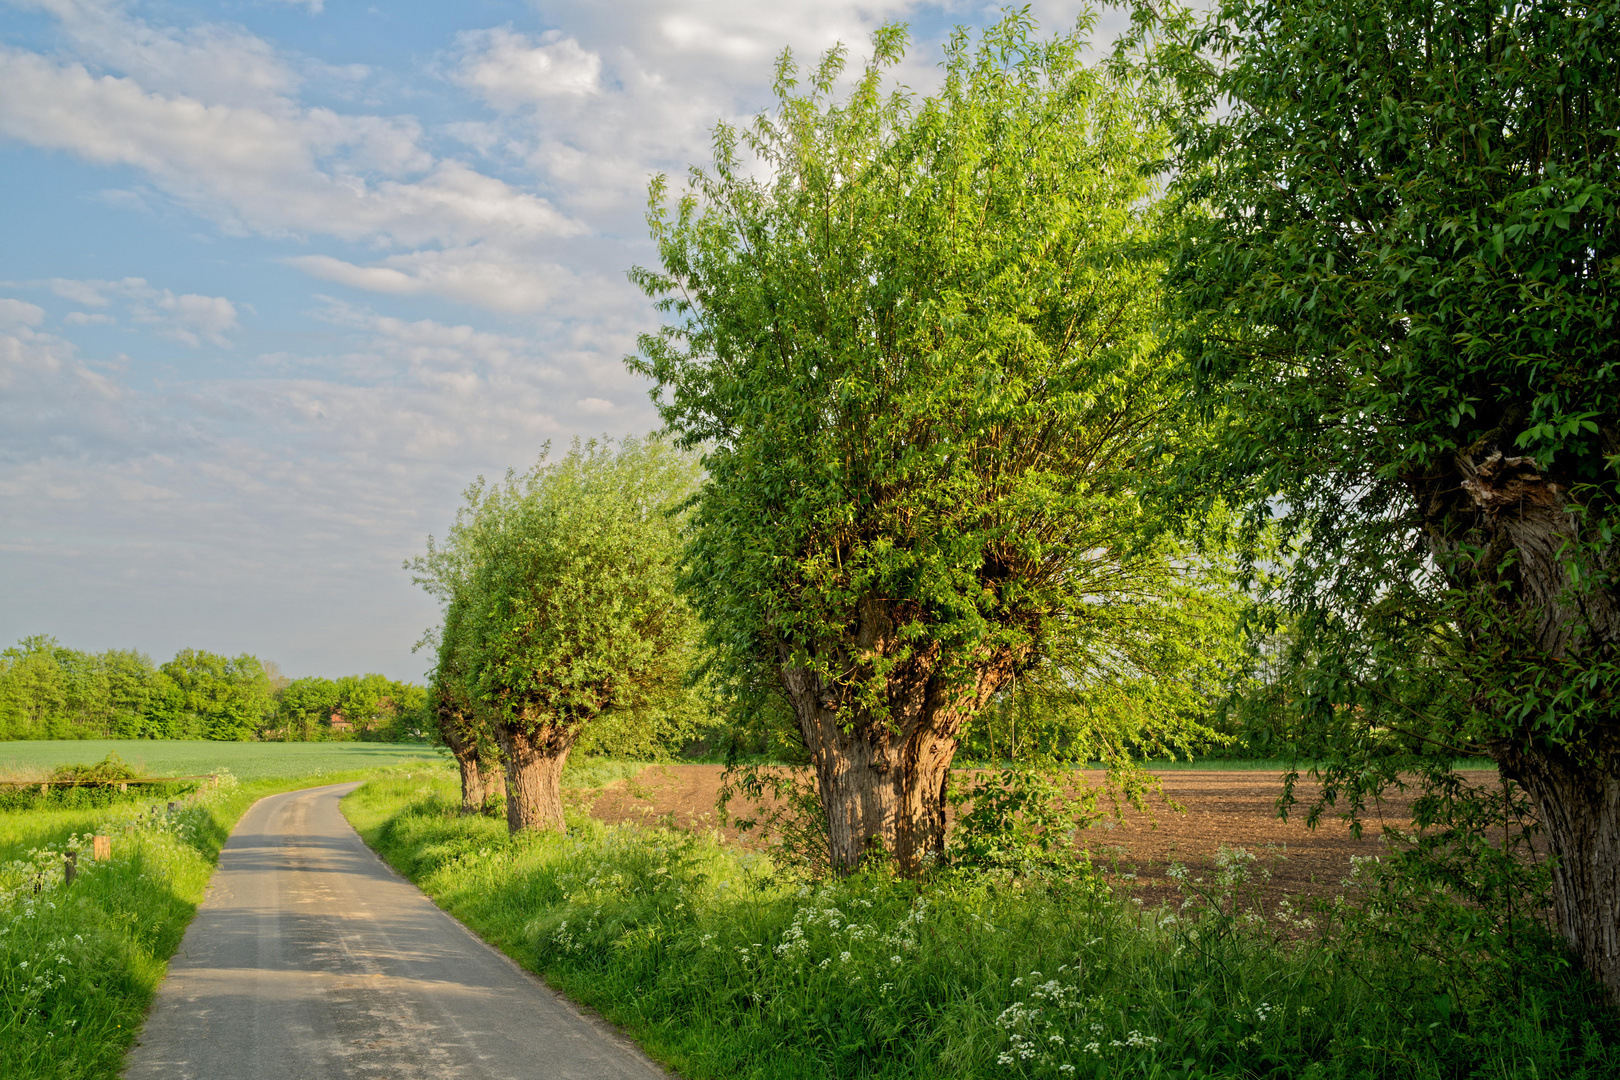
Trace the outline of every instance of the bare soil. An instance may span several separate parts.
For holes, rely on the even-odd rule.
[[[1339,893],[1354,856],[1375,856],[1384,852],[1383,826],[1409,828],[1412,793],[1402,793],[1369,810],[1360,839],[1330,810],[1314,831],[1305,826],[1305,810],[1317,792],[1303,780],[1295,791],[1299,801],[1285,821],[1277,817],[1276,804],[1282,789],[1280,774],[1261,771],[1175,770],[1161,774],[1165,799],[1151,801],[1147,813],[1126,807],[1118,820],[1106,819],[1081,835],[1080,842],[1122,887],[1151,906],[1180,894],[1164,874],[1171,864],[1183,864],[1195,876],[1205,872],[1222,846],[1243,848],[1255,854],[1271,876],[1258,890],[1267,907],[1282,897],[1327,897]],[[723,768],[717,765],[654,765],[629,781],[617,781],[597,793],[589,807],[594,816],[606,821],[664,822],[688,829],[719,830],[727,841],[753,846],[758,838],[724,826],[715,805]],[[1494,773],[1481,772],[1478,782],[1494,782]],[[1086,774],[1088,782],[1101,784],[1102,774]],[[749,807],[733,804],[733,812],[746,812]],[[1178,812],[1166,803],[1167,799],[1185,808]]]

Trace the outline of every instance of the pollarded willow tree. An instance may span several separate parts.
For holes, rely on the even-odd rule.
[[[491,725],[481,716],[482,704],[469,680],[462,648],[465,642],[461,627],[467,596],[450,595],[439,636],[442,643],[438,651],[429,689],[429,705],[436,733],[457,762],[460,777],[463,813],[478,813],[490,799],[504,799],[505,786],[500,756]]]
[[[1151,259],[1156,227],[1143,165],[1163,151],[1135,90],[1081,64],[1082,31],[1039,42],[1026,15],[1012,15],[974,42],[959,32],[947,46],[943,90],[927,99],[885,85],[886,71],[901,59],[906,34],[893,26],[875,36],[873,57],[843,100],[834,100],[845,53],[828,53],[801,91],[789,53],[778,63],[778,107],[746,130],[717,127],[715,161],[669,209],[663,180],[653,183],[649,219],[663,267],[631,274],[672,320],[627,363],[655,380],[654,402],[687,446],[704,446],[707,477],[694,516],[683,585],[704,618],[722,681],[740,698],[779,679],[814,764],[834,867],[851,870],[877,845],[913,874],[944,847],[946,779],[963,724],[1011,682],[1039,668],[1071,682],[1157,670],[1166,637],[1185,633],[1193,590],[1138,494],[1171,407],[1153,340],[1160,266]]]
[[[1170,5],[1138,8],[1139,26],[1157,41],[1151,69],[1181,88],[1186,106],[1173,158],[1184,214],[1181,253],[1168,280],[1192,380],[1225,432],[1188,479],[1194,489],[1244,502],[1268,520],[1280,507],[1297,546],[1291,581],[1300,632],[1316,674],[1304,699],[1344,754],[1336,781],[1368,788],[1417,763],[1439,784],[1456,754],[1487,753],[1529,795],[1554,850],[1552,902],[1567,941],[1613,995],[1620,990],[1620,475],[1620,3],[1553,0],[1227,0],[1206,19]],[[1413,755],[1368,756],[1380,739]]]
[[[696,637],[695,617],[674,586],[684,505],[697,485],[698,462],[661,439],[576,442],[570,453],[496,485],[475,484],[444,546],[433,545],[416,568],[448,601],[438,643],[446,701],[486,725],[504,760],[509,829],[564,828],[560,781],[565,761],[583,735],[604,748],[643,747],[678,737],[690,714],[685,677]]]
[[[478,550],[474,537],[493,522],[493,514],[482,513],[490,504],[491,494],[482,476],[463,493],[464,502],[443,544],[428,536],[425,553],[405,561],[404,568],[412,572],[412,580],[441,603],[442,624],[430,630],[414,648],[434,647],[435,661],[429,684],[429,706],[435,734],[456,760],[460,777],[463,813],[478,813],[489,799],[505,796],[502,762],[492,729],[468,672],[465,654],[464,614],[469,603]]]

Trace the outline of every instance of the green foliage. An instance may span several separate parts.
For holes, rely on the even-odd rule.
[[[815,880],[832,871],[825,810],[813,772],[806,767],[762,761],[744,763],[733,760],[724,774],[717,802],[723,821],[740,832],[753,834],[777,865]],[[730,815],[730,804],[740,797],[755,808],[748,816]]]
[[[24,810],[83,809],[190,794],[201,786],[199,781],[185,780],[169,783],[146,783],[130,786],[124,791],[117,790],[121,782],[144,778],[144,770],[125,763],[114,750],[96,763],[63,763],[49,770],[47,778],[51,783],[42,788],[34,783],[0,783],[0,811]]]
[[[95,655],[67,648],[47,636],[24,637],[17,645],[0,653],[0,739],[45,738],[88,738],[131,735],[137,733],[158,681],[150,659],[137,652],[118,649]]]
[[[1620,89],[1612,60],[1620,51],[1620,10],[1613,5],[1434,3],[1412,0],[1287,3],[1230,0],[1202,23],[1174,8],[1138,9],[1140,26],[1158,36],[1152,71],[1183,91],[1175,154],[1183,236],[1167,284],[1183,329],[1175,341],[1219,436],[1180,476],[1203,497],[1234,498],[1288,537],[1285,585],[1297,611],[1292,654],[1322,674],[1297,695],[1322,717],[1342,705],[1403,730],[1415,711],[1440,726],[1407,741],[1440,738],[1439,754],[1476,749],[1509,731],[1571,746],[1607,699],[1614,661],[1594,630],[1578,656],[1517,655],[1522,636],[1498,594],[1471,594],[1507,554],[1480,550],[1458,487],[1432,494],[1427,481],[1453,476],[1456,456],[1490,444],[1530,457],[1548,478],[1573,494],[1585,542],[1607,550],[1620,416],[1616,275],[1620,265]],[[1464,672],[1517,701],[1514,708],[1479,707],[1450,693],[1473,634],[1516,647]]]
[[[422,740],[428,738],[427,693],[423,686],[391,680],[379,674],[335,678],[309,677],[292,680],[277,693],[277,711],[272,732],[287,740],[339,739],[349,738],[373,741]]]
[[[1212,441],[1183,461],[1173,498],[1246,506],[1249,535],[1272,530],[1285,540],[1278,557],[1256,560],[1257,577],[1290,611],[1273,629],[1277,671],[1250,718],[1272,738],[1273,752],[1326,759],[1324,792],[1356,815],[1370,795],[1416,771],[1436,797],[1420,805],[1420,823],[1445,839],[1413,854],[1437,859],[1425,873],[1469,895],[1465,879],[1498,876],[1504,843],[1480,844],[1492,794],[1459,795],[1449,774],[1454,757],[1487,754],[1533,791],[1569,873],[1613,874],[1613,833],[1584,848],[1603,815],[1582,793],[1612,786],[1620,772],[1620,621],[1616,578],[1616,455],[1620,448],[1620,200],[1620,6],[1615,3],[1227,0],[1204,17],[1170,4],[1136,8],[1138,39],[1121,47],[1115,69],[1128,69],[1133,45],[1152,45],[1144,75],[1176,90],[1170,169],[1181,231],[1166,282],[1187,382],[1211,423]],[[1559,918],[1588,963],[1605,955],[1611,992],[1620,984],[1612,959],[1614,913],[1558,894]]]
[[[1295,913],[1265,920],[1241,900],[1256,867],[1248,853],[1228,851],[1208,874],[1188,874],[1182,909],[1146,911],[1114,898],[1093,878],[938,873],[925,884],[870,872],[807,887],[753,854],[688,833],[577,821],[571,833],[509,840],[497,822],[460,816],[451,783],[403,777],[372,783],[345,801],[345,811],[379,852],[449,911],[557,986],[627,1028],[650,1051],[689,1078],[954,1077],[1212,1078],[1254,1076],[1346,1080],[1567,1077],[1600,1080],[1620,1068],[1612,1024],[1584,983],[1559,967],[1546,941],[1525,942],[1527,963],[1515,991],[1484,981],[1453,987],[1447,961],[1388,937],[1375,941],[1333,920],[1320,939],[1289,943],[1309,924]]]
[[[66,764],[57,767],[50,772],[50,780],[92,785],[104,785],[141,777],[141,772],[126,763],[113,751],[100,761],[92,764]]]
[[[245,654],[234,659],[202,650],[184,649],[159,669],[167,679],[147,718],[154,735],[171,738],[247,739],[272,717],[274,705],[270,680],[258,659]]]
[[[279,711],[280,729],[285,739],[308,741],[330,731],[331,716],[339,711],[338,686],[333,680],[321,677],[304,677],[291,681],[279,694]]]
[[[1197,732],[1206,692],[1230,678],[1234,616],[1215,562],[1183,560],[1169,520],[1139,496],[1158,463],[1148,447],[1179,428],[1158,347],[1159,218],[1142,167],[1166,149],[1138,87],[1081,64],[1086,27],[1040,41],[1026,13],[1013,13],[974,41],[963,31],[947,45],[942,92],[926,99],[887,82],[906,45],[903,28],[883,29],[846,97],[837,98],[846,53],[833,49],[802,83],[790,53],[778,61],[776,109],[746,128],[716,127],[716,160],[672,200],[662,177],[651,186],[649,222],[662,265],[631,274],[670,320],[627,363],[656,381],[655,402],[684,445],[703,448],[707,476],[695,509],[682,586],[704,618],[715,674],[737,710],[763,727],[793,723],[780,689],[787,670],[813,683],[793,702],[803,725],[822,707],[873,743],[922,721],[896,714],[897,702],[927,701],[943,716],[929,738],[953,742],[956,724],[1016,677],[1091,714],[1073,732]]]
[[[952,864],[980,869],[1009,871],[1020,875],[1066,873],[1090,869],[1078,842],[1078,832],[1098,820],[1098,792],[1074,774],[1026,766],[970,774],[966,782],[954,775],[951,801],[959,812],[947,853]]]
[[[427,735],[426,688],[375,675],[287,680],[272,676],[258,658],[244,654],[233,659],[199,650],[183,650],[159,669],[143,653],[116,649],[93,655],[61,646],[52,638],[35,635],[0,653],[0,739],[200,738],[236,740],[255,737],[297,739],[344,737],[390,741],[425,739]],[[333,732],[330,721],[334,712],[348,721],[348,731]]]
[[[656,710],[682,688],[693,622],[685,604],[672,593],[680,524],[675,512],[696,481],[696,464],[658,440],[627,439],[618,445],[590,442],[491,493],[481,512],[491,515],[490,527],[479,534],[479,560],[470,584],[477,602],[467,611],[466,661],[480,697],[502,712],[504,721],[530,727],[575,728],[599,718],[621,730],[599,735],[619,744],[664,726]]]
[[[576,442],[567,454],[496,484],[474,483],[443,546],[429,538],[428,553],[409,563],[418,581],[446,603],[445,623],[433,638],[440,652],[435,692],[444,699],[475,707],[488,719],[532,732],[550,728],[582,740],[581,748],[623,754],[655,754],[690,730],[701,700],[685,680],[696,645],[694,616],[673,589],[684,503],[696,485],[697,462],[659,438]]]

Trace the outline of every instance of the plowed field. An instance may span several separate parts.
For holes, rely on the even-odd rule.
[[[1384,851],[1381,827],[1410,825],[1410,792],[1385,802],[1366,817],[1359,840],[1339,818],[1326,815],[1316,830],[1304,826],[1304,807],[1316,793],[1302,781],[1297,793],[1300,803],[1285,822],[1276,816],[1276,801],[1282,787],[1279,775],[1271,772],[1179,770],[1162,773],[1164,795],[1185,808],[1181,813],[1156,800],[1146,813],[1127,808],[1121,821],[1104,820],[1080,837],[1096,861],[1111,867],[1119,884],[1151,905],[1176,893],[1164,874],[1170,863],[1180,863],[1199,875],[1223,845],[1245,848],[1256,855],[1272,875],[1260,891],[1268,903],[1284,896],[1333,896],[1350,868],[1350,856],[1372,856]],[[654,766],[629,781],[615,782],[596,797],[590,810],[602,820],[654,822],[663,817],[687,828],[716,828],[720,819],[714,806],[723,767],[713,765]],[[754,840],[731,829],[721,829],[729,840],[750,845]],[[1475,783],[1495,783],[1494,772],[1478,772]],[[1101,774],[1086,774],[1089,781],[1100,782]]]

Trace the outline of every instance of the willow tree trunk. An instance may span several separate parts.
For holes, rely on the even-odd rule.
[[[462,814],[480,813],[489,798],[500,798],[504,793],[504,783],[497,763],[491,759],[486,746],[478,739],[476,727],[467,715],[446,705],[441,705],[437,719],[439,735],[456,760],[461,775]]]
[[[887,853],[901,874],[913,878],[944,853],[946,834],[946,786],[962,726],[1010,677],[1012,666],[1004,660],[981,664],[975,681],[966,685],[939,677],[937,656],[923,655],[894,666],[886,686],[887,718],[864,715],[858,707],[838,707],[855,697],[847,687],[833,686],[808,668],[783,664],[782,680],[816,771],[818,790],[827,819],[829,859],[834,870],[844,874],[857,869],[870,854]]]
[[[1616,747],[1606,747],[1607,767],[1578,759],[1575,755],[1557,748],[1508,746],[1499,748],[1498,758],[1503,774],[1521,785],[1534,802],[1556,858],[1552,867],[1552,901],[1559,927],[1576,957],[1607,989],[1611,998],[1620,1004],[1620,776],[1616,769]]]
[[[489,801],[503,799],[505,794],[505,782],[502,768],[498,762],[481,758],[476,751],[465,756],[457,755],[457,761],[461,776],[462,804],[462,813],[467,814],[481,813]]]
[[[1563,484],[1543,473],[1532,458],[1504,456],[1500,444],[1486,439],[1456,455],[1456,474],[1410,482],[1428,523],[1430,542],[1455,584],[1471,591],[1480,609],[1462,621],[1477,656],[1498,669],[1525,658],[1538,669],[1532,675],[1557,680],[1561,663],[1610,656],[1620,647],[1620,603],[1602,571],[1613,555],[1582,541],[1580,510]],[[1504,726],[1489,747],[1503,774],[1522,786],[1534,802],[1554,856],[1552,902],[1560,930],[1580,962],[1620,1004],[1620,719],[1608,712],[1558,738],[1534,720]],[[1483,707],[1504,717],[1518,698],[1511,684]],[[1572,578],[1569,567],[1585,563],[1585,573]]]
[[[496,732],[505,760],[507,822],[511,835],[525,830],[540,829],[562,832],[566,830],[561,797],[561,777],[566,760],[577,736],[575,732],[548,725],[535,729],[498,723]]]

